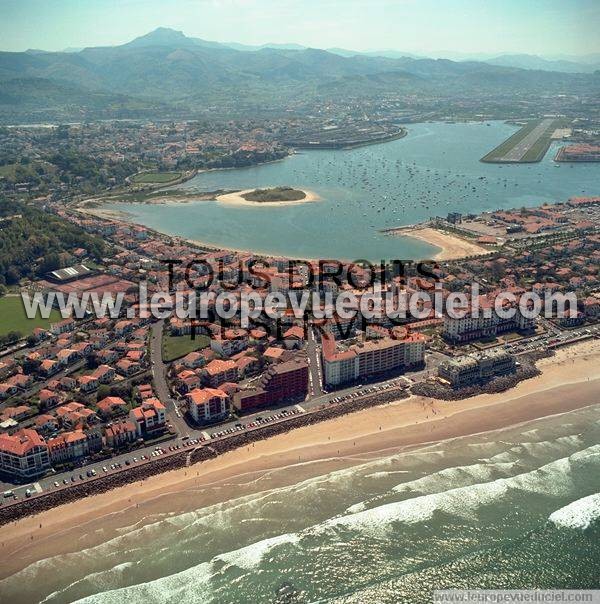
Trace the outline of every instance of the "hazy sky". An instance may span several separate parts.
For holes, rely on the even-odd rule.
[[[14,51],[35,48],[54,50],[76,47],[120,44],[160,26],[183,30],[186,35],[221,41],[232,41],[252,44],[293,42],[320,48],[337,46],[359,50],[393,49],[426,54],[438,50],[491,53],[520,52],[550,55],[600,53],[600,0],[103,0],[0,0],[0,49]]]

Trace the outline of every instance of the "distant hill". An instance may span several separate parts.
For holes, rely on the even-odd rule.
[[[110,47],[93,47],[71,52],[0,52],[0,118],[17,115],[22,110],[50,115],[71,114],[80,117],[101,112],[103,117],[113,115],[147,115],[159,109],[162,114],[188,110],[202,104],[238,103],[238,107],[264,107],[266,101],[280,104],[299,95],[350,94],[354,96],[375,96],[381,92],[433,92],[442,96],[450,94],[466,94],[469,90],[508,94],[540,92],[547,94],[582,91],[588,93],[599,87],[599,75],[533,70],[474,61],[457,61],[408,57],[396,52],[350,54],[342,49],[323,50],[291,45],[265,45],[252,50],[240,50],[224,44],[185,36],[182,32],[166,28],[159,28],[122,45]]]
[[[197,46],[211,48],[222,48],[227,46],[217,42],[203,40],[199,38],[194,38],[185,36],[182,31],[175,30],[163,27],[159,27],[151,32],[135,39],[121,46],[125,48],[138,48],[158,46],[163,46],[173,48],[188,48]]]
[[[269,48],[284,50],[302,50],[308,47],[297,44],[284,44],[268,43],[261,45],[249,45],[232,42],[223,43],[224,46],[237,50],[247,52],[257,51],[262,49]]]
[[[590,63],[576,62],[568,60],[548,60],[535,55],[520,54],[518,55],[503,55],[486,61],[487,63],[501,66],[514,67],[524,69],[550,71],[569,73],[591,73],[597,69],[600,69],[600,60],[595,63]]]

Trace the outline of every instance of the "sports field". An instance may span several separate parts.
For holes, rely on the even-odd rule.
[[[166,184],[182,177],[181,172],[147,172],[138,174],[131,177],[131,182],[139,184]]]
[[[5,335],[12,331],[17,332],[24,336],[30,335],[35,327],[49,328],[50,324],[61,320],[61,314],[56,310],[52,311],[49,319],[43,319],[38,316],[33,319],[28,319],[26,315],[22,300],[20,296],[7,296],[0,299],[0,335]]]
[[[192,339],[190,335],[178,336],[165,335],[163,339],[163,359],[166,363],[182,357],[189,353],[205,348],[210,345],[210,339],[204,335],[196,335],[195,339]]]

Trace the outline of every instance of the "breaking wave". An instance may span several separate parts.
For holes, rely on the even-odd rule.
[[[586,529],[597,522],[600,518],[600,492],[577,500],[557,510],[550,515],[548,520],[556,526],[573,529]]]

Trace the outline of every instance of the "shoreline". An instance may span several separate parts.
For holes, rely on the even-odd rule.
[[[315,202],[320,200],[320,197],[312,191],[304,189],[296,189],[305,194],[305,198],[298,200],[276,200],[265,202],[247,200],[243,196],[258,190],[254,188],[234,192],[216,196],[216,201],[232,205],[248,207],[283,207]],[[268,187],[260,187],[263,188],[270,188]]]
[[[492,251],[477,244],[468,241],[455,235],[433,227],[400,227],[388,232],[388,234],[416,239],[437,247],[440,251],[434,255],[433,259],[443,261],[457,260],[472,256],[477,256],[489,254]]]
[[[281,257],[280,253],[264,251],[253,249],[245,249],[219,245],[191,238],[188,238],[155,229],[134,220],[134,215],[125,211],[105,209],[101,207],[88,208],[82,205],[71,208],[79,214],[88,215],[103,220],[120,223],[124,225],[130,225],[135,224],[143,227],[150,232],[155,234],[159,237],[164,237],[183,242],[208,251],[215,252],[225,251],[253,255],[266,258],[270,258]],[[173,205],[177,205],[181,203],[192,203],[197,200],[192,199],[179,201],[171,198],[166,198],[157,202],[158,204]],[[319,258],[300,257],[287,255],[284,257],[295,260],[312,261],[317,262]],[[140,202],[117,202],[129,205],[135,205]],[[254,205],[258,202],[246,202]],[[214,201],[213,197],[207,201]]]
[[[264,258],[276,258],[281,257],[281,254],[253,249],[254,250],[219,246],[196,239],[178,237],[176,236],[171,236],[199,248],[217,252],[221,251],[234,252],[240,254],[246,254]],[[285,258],[292,260],[300,260],[310,262],[318,262],[320,258],[314,258],[290,256],[286,254]],[[162,232],[161,235],[170,236]]]
[[[91,546],[117,535],[119,527],[151,522],[158,517],[224,501],[282,484],[294,484],[304,478],[355,465],[362,461],[465,436],[495,431],[598,404],[597,397],[600,379],[597,369],[600,351],[594,340],[557,350],[557,355],[537,362],[542,374],[500,394],[486,394],[463,400],[447,402],[414,396],[401,400],[368,408],[253,442],[196,464],[135,481],[126,486],[88,497],[3,525],[2,546],[5,561],[0,577],[9,575],[37,560]],[[86,526],[90,529],[80,540],[72,538]]]
[[[398,132],[387,134],[380,138],[367,139],[358,141],[351,141],[336,143],[318,142],[314,144],[289,141],[289,146],[295,149],[308,150],[350,150],[362,147],[391,142],[405,137],[409,133],[407,128],[402,127]]]
[[[281,254],[253,249],[245,249],[219,245],[191,238],[184,237],[157,230],[146,225],[135,221],[133,215],[124,211],[98,208],[88,208],[78,207],[74,209],[79,213],[111,222],[116,222],[126,225],[134,224],[142,226],[150,232],[154,233],[159,237],[166,237],[171,239],[180,241],[210,252],[220,252],[222,251],[253,255],[266,258],[271,258],[280,257]],[[311,261],[318,262],[318,258],[299,257],[286,255],[286,258],[296,260]],[[166,204],[172,203],[175,204],[187,202],[165,201]],[[134,205],[138,202],[132,202],[127,205]]]

